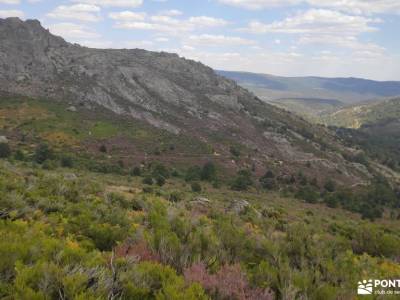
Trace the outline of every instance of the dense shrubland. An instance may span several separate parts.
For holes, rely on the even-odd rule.
[[[120,175],[95,173],[70,168],[76,163],[70,155],[68,159],[46,146],[40,145],[31,153],[25,153],[24,161],[15,160],[16,151],[9,154],[10,160],[1,160],[0,184],[0,297],[7,299],[293,299],[349,299],[354,295],[356,282],[365,276],[374,278],[399,276],[400,237],[396,229],[399,221],[387,219],[385,223],[377,224],[362,220],[337,208],[333,215],[319,203],[323,201],[332,207],[342,207],[357,211],[366,203],[329,181],[322,185],[299,174],[283,182],[272,171],[268,171],[256,182],[249,170],[241,170],[230,183],[219,185],[218,167],[211,162],[179,172],[157,162],[144,166],[136,166]],[[366,197],[381,207],[397,207],[398,200],[384,181],[378,181],[365,191]],[[281,192],[290,195],[289,186],[298,198],[315,204],[315,206],[276,196]]]
[[[279,168],[266,168],[261,176],[257,176],[253,167],[242,168],[233,176],[227,176],[224,167],[212,161],[180,165],[151,160],[130,162],[114,155],[112,145],[99,143],[92,149],[97,156],[73,150],[75,144],[59,146],[56,141],[65,135],[43,138],[44,128],[53,128],[54,123],[44,124],[31,120],[26,125],[29,130],[9,143],[0,143],[0,298],[11,299],[258,299],[351,299],[355,294],[357,281],[364,278],[397,278],[400,274],[400,236],[397,229],[399,225],[400,192],[384,179],[377,177],[366,186],[349,189],[331,180],[309,177],[301,172],[291,175],[281,174]],[[90,130],[99,139],[124,128],[115,128],[107,123],[97,122]],[[233,160],[238,161],[245,156],[245,150],[236,146],[229,149]],[[161,154],[176,147],[167,142],[154,151]],[[347,160],[366,164],[366,157],[357,155]],[[61,118],[60,124],[70,130],[71,121]],[[77,128],[76,138],[83,134],[83,128]],[[29,131],[42,129],[42,136]],[[142,143],[151,137],[139,135]]]

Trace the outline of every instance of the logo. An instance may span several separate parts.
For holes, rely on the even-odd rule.
[[[366,280],[360,281],[358,283],[358,288],[357,293],[360,295],[370,295],[373,293],[373,289],[374,285],[373,286],[373,281],[371,278],[370,280]]]

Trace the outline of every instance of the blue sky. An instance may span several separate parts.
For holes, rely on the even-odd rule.
[[[288,76],[302,76],[307,75],[337,77],[360,77],[381,80],[400,80],[400,40],[398,30],[400,26],[400,0],[59,0],[0,0],[0,18],[18,16],[23,19],[39,19],[44,27],[49,28],[52,33],[62,36],[68,41],[95,48],[143,48],[149,50],[175,52],[184,57],[197,60],[217,69],[246,71]]]

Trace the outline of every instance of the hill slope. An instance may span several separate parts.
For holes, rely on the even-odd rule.
[[[322,119],[326,124],[340,127],[355,128],[359,128],[365,125],[370,125],[381,122],[385,122],[393,120],[398,120],[400,117],[400,98],[391,99],[370,103],[345,107],[333,113],[324,115]]]
[[[352,146],[360,146],[372,157],[389,167],[400,172],[400,98],[393,99],[343,108],[334,113],[323,115],[321,119],[326,124],[337,127],[342,127],[336,129],[337,133]]]
[[[265,103],[232,81],[218,75],[211,69],[199,63],[181,58],[174,54],[149,52],[144,50],[107,50],[91,49],[68,43],[44,30],[38,21],[30,20],[24,22],[16,18],[0,20],[0,85],[7,93],[6,98],[13,103],[11,94],[19,94],[35,98],[48,99],[65,106],[72,106],[84,121],[87,114],[96,115],[99,110],[116,122],[123,119],[129,122],[151,127],[162,135],[176,136],[177,144],[202,145],[195,154],[208,159],[234,156],[235,160],[224,161],[225,168],[235,169],[252,167],[261,174],[267,166],[279,165],[282,174],[294,174],[306,165],[313,164],[305,171],[317,177],[335,176],[339,181],[350,183],[360,182],[365,175],[337,154],[353,151],[343,147],[333,134],[321,127],[314,127],[303,120]],[[168,159],[173,161],[177,157],[190,157],[193,153],[192,148],[184,145],[181,153],[172,150]],[[127,150],[136,147],[130,139],[118,130]],[[142,150],[139,158],[158,151],[155,147]],[[101,142],[113,144],[112,136]],[[133,160],[136,156],[127,154],[126,160]],[[85,139],[78,144],[85,145]],[[58,126],[56,121],[52,126]]]

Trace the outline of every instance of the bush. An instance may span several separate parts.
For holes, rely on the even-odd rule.
[[[240,170],[237,175],[236,177],[231,184],[231,189],[239,191],[243,191],[248,189],[249,187],[253,185],[253,182],[251,176],[251,172],[248,170]]]
[[[25,156],[24,152],[19,149],[15,152],[14,157],[14,159],[19,161],[23,161],[25,160]]]
[[[274,189],[276,187],[276,183],[275,176],[271,171],[267,171],[264,176],[260,178],[260,182],[263,188],[270,190]]]
[[[203,167],[201,173],[201,180],[210,182],[216,179],[217,175],[217,170],[215,164],[212,162],[207,162]]]
[[[65,168],[72,168],[73,166],[73,161],[72,157],[68,156],[62,156],[60,162],[61,162],[61,166]]]
[[[337,196],[338,195],[332,194],[328,194],[330,195],[326,195],[326,198],[325,196],[324,201],[328,207],[333,208],[337,208],[339,204],[339,200]]]
[[[230,152],[233,156],[237,158],[240,157],[241,153],[238,147],[231,146],[230,148]]]
[[[158,176],[157,175],[156,180],[157,185],[162,186],[166,183],[166,179],[162,176]]]
[[[189,167],[187,171],[186,170],[185,180],[190,182],[191,181],[196,181],[201,180],[202,169],[198,166],[191,166],[193,167]]]
[[[334,181],[330,180],[329,180],[325,183],[324,187],[326,191],[331,192],[331,193],[335,191],[336,187],[336,185]]]
[[[141,176],[141,171],[140,167],[135,167],[130,171],[130,175],[133,176]]]
[[[52,159],[53,155],[52,151],[47,144],[40,144],[36,149],[35,153],[34,158],[35,161],[40,164],[44,163],[46,160],[51,159]]]
[[[168,198],[169,201],[171,202],[175,202],[175,203],[180,201],[184,198],[183,197],[181,193],[177,191],[172,191],[174,192],[171,192]]]
[[[8,144],[6,143],[0,143],[0,158],[6,158],[10,156],[11,152],[11,150]]]
[[[318,201],[319,195],[311,186],[304,186],[303,188],[302,186],[296,194],[296,198],[304,200],[309,203],[315,203]]]
[[[107,148],[104,144],[99,147],[99,151],[103,153],[107,153]]]
[[[162,177],[165,179],[169,178],[170,177],[170,173],[167,167],[160,163],[156,163],[152,168],[152,173],[153,177],[157,178],[158,177]]]
[[[153,183],[153,178],[150,176],[145,176],[147,177],[143,178],[142,183],[145,184],[149,185],[153,185],[154,181]]]
[[[202,191],[202,187],[201,186],[198,182],[195,182],[191,184],[191,188],[193,192],[198,193],[200,193]]]

